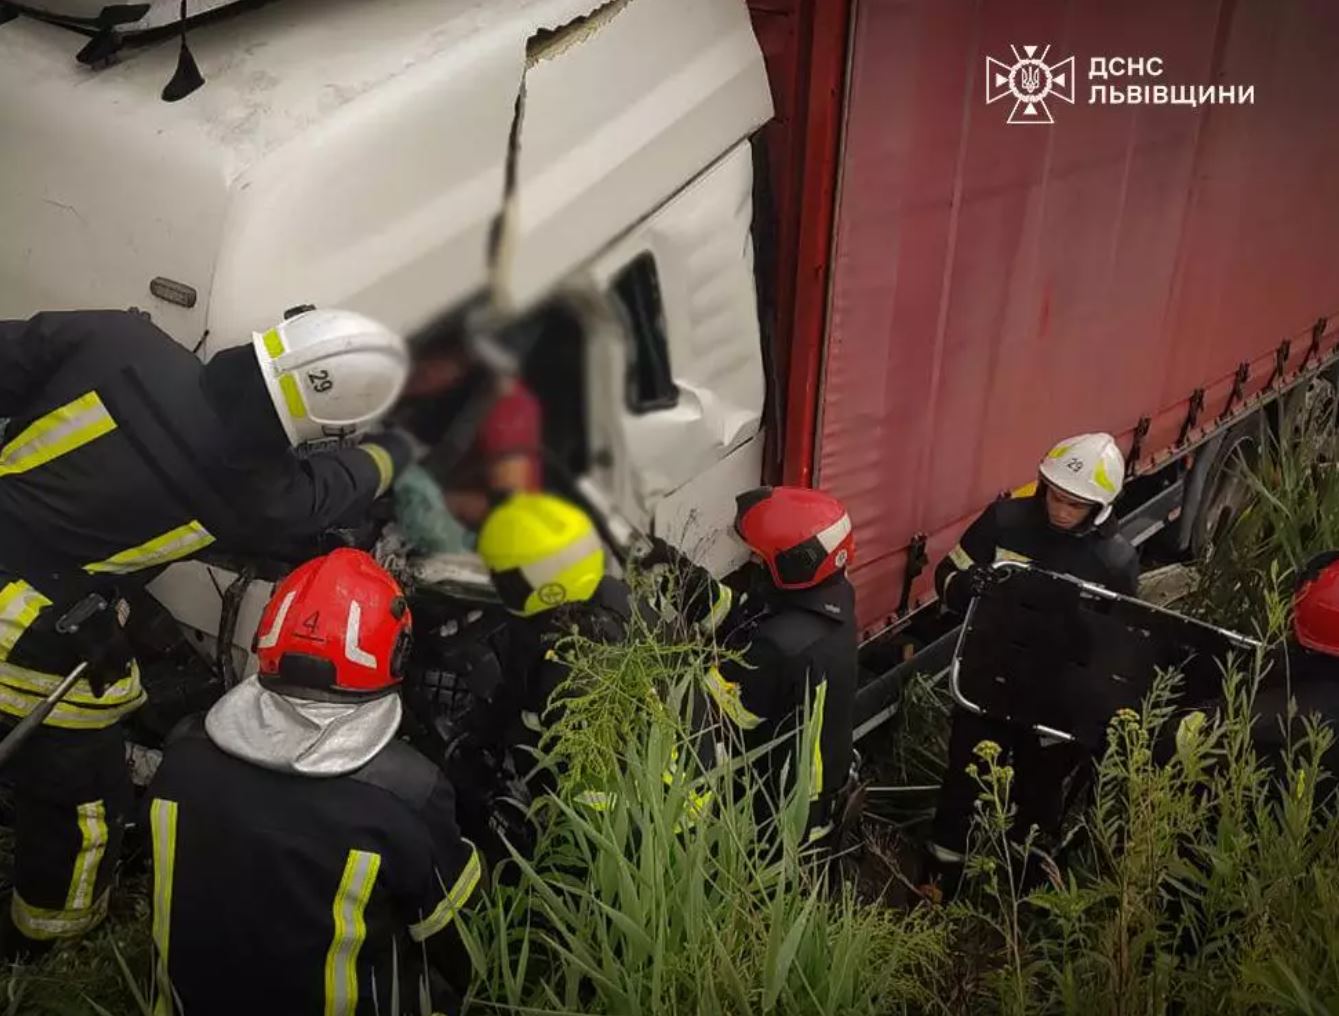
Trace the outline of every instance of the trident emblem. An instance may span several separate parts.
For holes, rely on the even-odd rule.
[[[1050,46],[1042,47],[1039,55],[1037,46],[1029,45],[1021,47],[1011,46],[1015,62],[1011,65],[987,56],[986,99],[988,104],[1010,95],[1015,101],[1008,120],[1009,124],[1054,123],[1053,118],[1046,102],[1047,98],[1054,97],[1070,104],[1074,103],[1074,57],[1049,65],[1045,62]]]

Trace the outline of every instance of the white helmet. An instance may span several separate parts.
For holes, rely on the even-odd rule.
[[[404,337],[355,312],[333,309],[310,309],[296,315],[263,333],[253,333],[253,345],[270,396],[288,439],[294,448],[309,448],[326,443],[349,442],[377,424],[398,399],[408,377],[410,358]]]
[[[1105,433],[1079,435],[1063,440],[1050,450],[1040,464],[1040,474],[1045,482],[1074,497],[1102,507],[1092,521],[1100,525],[1111,513],[1113,504],[1122,489],[1125,471],[1124,458],[1112,436]]]

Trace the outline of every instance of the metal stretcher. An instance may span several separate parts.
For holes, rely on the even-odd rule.
[[[1080,580],[1014,562],[998,562],[994,582],[972,602],[960,632],[950,672],[950,691],[959,706],[981,715],[1027,727],[1044,737],[1075,742],[1100,750],[1110,718],[1121,708],[1139,709],[1159,672],[1174,670],[1182,675],[1181,693],[1190,701],[1218,698],[1228,658],[1250,661],[1261,647],[1258,641]]]

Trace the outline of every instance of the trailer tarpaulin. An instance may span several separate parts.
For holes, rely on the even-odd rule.
[[[909,546],[924,532],[929,564],[914,584],[910,607],[931,595],[930,572],[968,522],[999,493],[1034,479],[1036,461],[1052,442],[1071,433],[1108,429],[1129,449],[1138,420],[1150,417],[1140,465],[1166,460],[1178,439],[1193,390],[1205,388],[1201,426],[1222,413],[1239,363],[1252,364],[1246,395],[1270,382],[1276,349],[1291,336],[1288,371],[1301,367],[1314,321],[1339,311],[1339,260],[1329,251],[1339,233],[1339,95],[1333,80],[1339,45],[1339,6],[1319,0],[1240,4],[1229,0],[1146,0],[1100,4],[1085,0],[860,0],[855,7],[815,464],[817,483],[845,501],[856,523],[859,612],[866,631],[888,622],[899,605]],[[1010,124],[1010,101],[988,103],[987,57],[1009,65],[1025,45],[1037,45],[1051,64],[1073,55],[1074,102],[1052,98],[1052,124]],[[1090,102],[1092,84],[1134,84],[1254,86],[1253,102],[1205,105]],[[1160,57],[1160,77],[1089,80],[1093,57]]]

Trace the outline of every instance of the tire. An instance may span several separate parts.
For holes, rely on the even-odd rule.
[[[1256,450],[1256,419],[1248,419],[1237,425],[1228,433],[1207,475],[1203,496],[1190,531],[1190,551],[1193,561],[1203,560],[1243,506],[1249,494],[1249,483],[1240,469],[1253,461]]]

